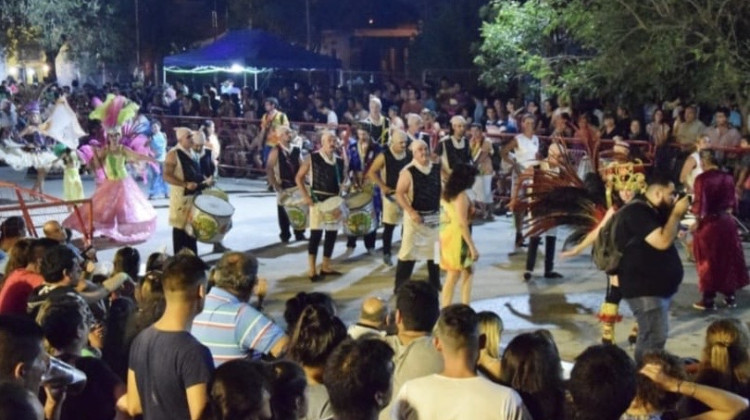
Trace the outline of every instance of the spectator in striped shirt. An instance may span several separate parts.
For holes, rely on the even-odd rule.
[[[251,297],[258,281],[258,261],[253,255],[238,252],[226,252],[215,267],[211,280],[213,286],[207,295],[203,312],[195,318],[191,332],[199,341],[210,349],[216,367],[227,361],[240,358],[257,358],[263,355],[279,357],[285,352],[288,342],[288,338],[282,329],[249,303]]]

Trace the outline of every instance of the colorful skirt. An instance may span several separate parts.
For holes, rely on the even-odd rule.
[[[91,198],[92,202],[94,235],[105,236],[120,244],[134,244],[144,242],[152,236],[156,229],[157,215],[155,210],[132,178],[128,177],[121,180],[103,180],[99,185]],[[83,232],[79,219],[72,213],[63,223],[63,226]],[[79,207],[82,221],[86,224],[90,216],[88,206]]]

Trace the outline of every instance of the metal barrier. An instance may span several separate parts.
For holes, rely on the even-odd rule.
[[[65,201],[49,195],[41,194],[14,184],[0,181],[0,217],[4,219],[13,216],[21,216],[24,220],[30,236],[39,238],[41,229],[46,222],[53,220],[61,222],[71,214],[78,219],[80,226],[84,226],[83,239],[86,246],[91,244],[93,233],[93,215],[91,199],[71,201]],[[84,220],[80,209],[84,206],[88,206],[88,220]]]

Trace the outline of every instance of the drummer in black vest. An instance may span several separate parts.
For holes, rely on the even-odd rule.
[[[167,153],[165,160],[164,179],[170,186],[169,223],[173,228],[173,250],[175,254],[185,247],[197,254],[197,240],[186,233],[185,228],[194,199],[201,189],[207,187],[211,180],[204,177],[200,164],[200,156],[193,150],[194,132],[187,128],[180,127],[175,128],[178,144]]]
[[[207,139],[205,132],[203,130],[193,131],[193,150],[199,155],[199,164],[204,181],[201,185],[204,188],[209,188],[214,186],[216,181],[214,177],[217,169],[216,164],[212,150],[206,147]],[[229,250],[220,242],[217,243],[214,243],[212,253],[222,253]]]
[[[452,134],[441,139],[435,150],[435,154],[441,161],[442,178],[446,181],[453,168],[458,163],[472,164],[469,145],[467,140],[464,135],[466,131],[466,121],[461,115],[456,115],[451,118]]]
[[[427,144],[421,140],[414,140],[411,146],[413,160],[400,173],[396,189],[396,199],[405,212],[403,233],[396,271],[395,288],[396,293],[404,283],[410,279],[417,259],[422,259],[427,261],[430,284],[438,290],[442,287],[440,285],[439,266],[434,262],[435,256],[435,248],[438,241],[438,235],[441,187],[441,165],[430,160]]]
[[[278,199],[281,200],[283,191],[297,187],[295,178],[299,170],[301,163],[301,149],[291,145],[292,135],[292,130],[288,126],[282,125],[276,128],[276,136],[278,140],[278,144],[272,148],[269,154],[266,169],[268,181],[277,193]],[[279,201],[277,201],[277,214],[280,231],[279,237],[283,243],[289,243],[291,236],[290,230],[291,226],[289,218],[284,208]],[[294,235],[296,240],[305,240],[304,230],[294,230]]]
[[[331,258],[337,235],[338,224],[325,223],[320,207],[322,203],[326,200],[341,196],[347,181],[345,166],[343,160],[336,154],[337,138],[332,132],[326,131],[321,135],[321,148],[303,162],[296,176],[296,183],[302,194],[306,203],[310,206],[310,235],[308,247],[309,279],[316,282],[326,275],[341,275],[331,267]],[[318,273],[316,266],[317,253],[325,229],[323,258],[320,273]],[[311,174],[311,182],[312,190],[310,194],[305,184],[308,174]],[[336,215],[341,216],[340,211],[335,210]]]
[[[407,134],[400,130],[392,130],[389,147],[376,157],[367,173],[367,177],[375,184],[379,186],[381,192],[383,209],[382,216],[384,229],[382,238],[383,248],[383,260],[386,265],[393,266],[391,251],[393,234],[397,225],[401,223],[403,211],[396,201],[395,194],[400,171],[413,160],[411,153],[407,148]]]
[[[352,180],[353,188],[359,191],[373,196],[373,203],[375,210],[379,215],[379,197],[375,198],[374,184],[365,175],[375,160],[381,153],[381,146],[372,141],[367,125],[359,124],[356,130],[357,141],[352,143],[348,146],[349,163],[348,168],[350,179]],[[377,229],[363,236],[367,254],[372,255],[375,248]],[[347,251],[351,253],[356,246],[356,242],[357,236],[349,235],[347,241]]]

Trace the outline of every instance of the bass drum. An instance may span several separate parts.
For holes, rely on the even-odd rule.
[[[279,203],[284,209],[288,217],[290,224],[294,230],[306,230],[309,226],[309,222],[308,218],[309,214],[309,207],[305,202],[302,194],[296,186],[282,191],[279,196]]]
[[[229,202],[212,195],[201,194],[194,201],[188,217],[188,222],[185,229],[188,234],[200,242],[209,243],[221,243],[226,233],[231,229],[232,225],[231,219],[234,213],[235,209]]]
[[[374,231],[377,227],[377,219],[373,202],[373,196],[365,192],[360,192],[349,196],[346,200],[346,205],[349,211],[347,219],[344,225],[347,234],[353,236],[359,236],[368,234]]]

